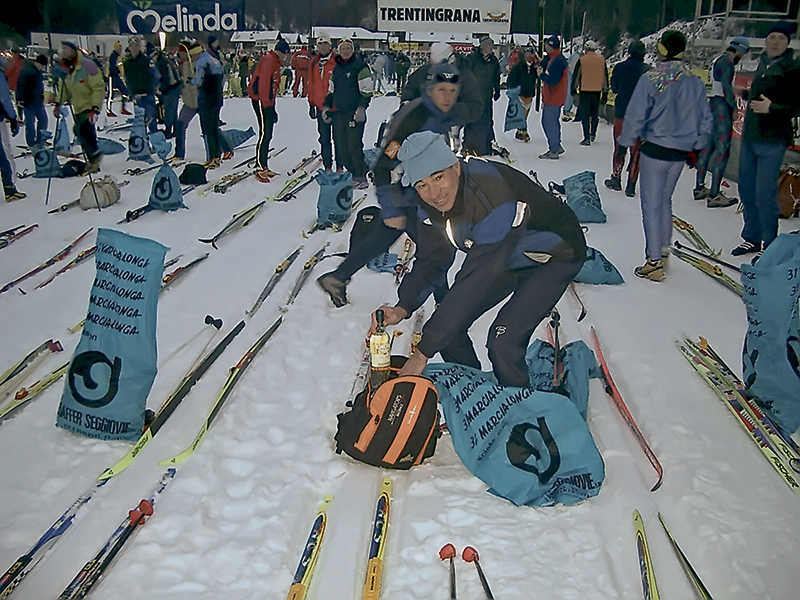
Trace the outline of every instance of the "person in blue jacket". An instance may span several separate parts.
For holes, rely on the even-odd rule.
[[[383,307],[386,324],[391,325],[410,317],[442,283],[458,252],[465,253],[465,257],[452,285],[439,301],[435,311],[426,322],[416,349],[400,371],[400,375],[420,375],[431,357],[439,352],[444,360],[476,368],[482,367],[467,331],[478,318],[505,300],[489,329],[487,344],[489,357],[498,383],[507,386],[531,387],[524,355],[534,329],[552,310],[584,262],[586,245],[580,223],[571,209],[520,172],[505,164],[477,158],[459,159],[437,133],[424,131],[408,136],[397,154],[404,170],[402,182],[415,190],[418,209],[417,253],[413,269],[404,278],[399,290],[397,305]]]
[[[191,85],[198,87],[198,101],[202,132],[206,138],[208,159],[204,164],[205,168],[214,169],[221,166],[222,146],[219,117],[223,102],[223,81],[224,77],[222,64],[219,51],[220,44],[216,36],[212,34],[208,39],[207,50],[202,53],[195,64],[195,77],[190,80]]]
[[[620,147],[630,147],[641,138],[640,199],[645,239],[645,263],[633,271],[636,276],[654,281],[663,281],[666,276],[663,257],[667,256],[671,243],[672,225],[672,196],[683,167],[691,153],[697,153],[705,146],[711,131],[712,119],[706,96],[706,89],[701,79],[691,73],[682,60],[686,46],[686,37],[676,30],[666,30],[658,43],[659,64],[640,77],[627,109],[619,142]]]

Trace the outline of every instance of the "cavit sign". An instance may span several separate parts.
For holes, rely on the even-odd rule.
[[[157,3],[142,1],[133,2],[122,0],[117,0],[117,9],[120,28],[121,32],[132,33],[182,32],[237,31],[240,23],[244,23],[244,0],[223,0],[212,2]]]
[[[378,0],[378,29],[392,31],[426,31],[472,33],[493,33],[506,34],[510,31],[511,0],[440,0],[426,4],[417,0]]]

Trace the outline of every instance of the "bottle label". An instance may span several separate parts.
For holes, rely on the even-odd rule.
[[[371,368],[388,369],[391,363],[390,350],[390,339],[387,333],[380,335],[373,335],[370,340]]]

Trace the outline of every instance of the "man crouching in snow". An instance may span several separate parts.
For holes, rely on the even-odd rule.
[[[504,164],[479,159],[459,160],[438,134],[427,131],[409,135],[397,155],[404,169],[403,184],[414,187],[417,193],[419,226],[416,258],[413,269],[403,280],[398,292],[399,300],[395,307],[383,307],[387,326],[409,317],[441,284],[459,249],[467,255],[451,287],[426,323],[416,350],[400,371],[400,375],[421,374],[429,359],[439,351],[445,360],[480,369],[480,363],[467,332],[478,318],[510,295],[490,327],[487,344],[495,376],[501,385],[530,387],[525,351],[534,329],[551,311],[583,264],[586,244],[579,222],[571,210],[520,172]]]

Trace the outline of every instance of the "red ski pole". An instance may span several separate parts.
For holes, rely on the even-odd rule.
[[[479,553],[472,547],[467,545],[462,554],[462,559],[467,562],[474,562],[476,566],[479,578],[486,596],[490,600],[494,600],[493,596],[479,562]]]
[[[450,600],[457,600],[456,591],[455,565],[453,560],[456,555],[456,551],[453,545],[448,543],[440,549],[439,554],[441,560],[449,559],[450,563]]]

